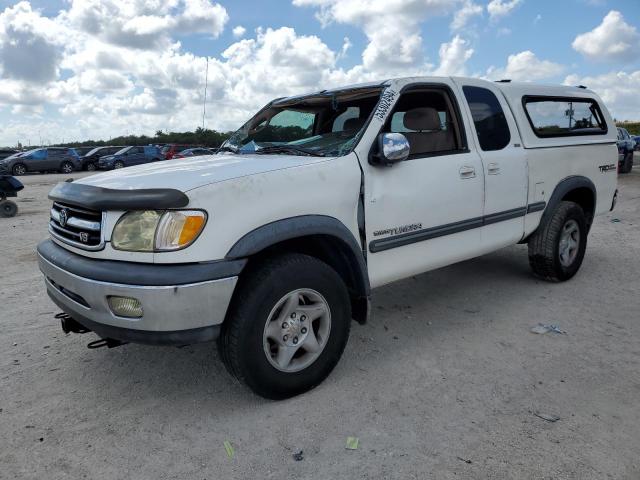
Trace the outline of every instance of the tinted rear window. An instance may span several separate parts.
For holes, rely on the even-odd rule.
[[[471,112],[480,145],[483,151],[492,151],[501,150],[509,144],[510,140],[510,131],[502,108],[496,96],[489,90],[481,87],[465,86],[463,91]]]
[[[523,101],[525,110],[535,134],[539,137],[552,137],[607,134],[607,127],[600,109],[595,100],[585,98],[535,97],[525,97]]]

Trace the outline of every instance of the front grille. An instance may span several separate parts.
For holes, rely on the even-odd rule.
[[[104,247],[104,243],[102,239],[102,213],[54,202],[50,214],[49,232],[52,236],[61,241],[79,248],[90,250],[99,250]]]

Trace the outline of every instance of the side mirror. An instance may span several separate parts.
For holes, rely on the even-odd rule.
[[[410,144],[406,137],[401,133],[383,133],[379,135],[377,140],[378,144],[377,154],[371,156],[370,163],[374,165],[381,165],[390,166],[396,163],[404,161],[409,157],[410,151]]]

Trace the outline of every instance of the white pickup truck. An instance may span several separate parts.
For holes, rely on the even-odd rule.
[[[432,77],[396,79],[277,99],[269,103],[228,139],[217,155],[154,163],[96,175],[71,183],[60,183],[51,192],[50,238],[38,245],[39,262],[50,298],[62,309],[62,328],[67,332],[93,331],[101,338],[91,346],[114,346],[128,342],[174,345],[217,340],[227,370],[263,397],[285,398],[319,385],[338,362],[348,339],[352,319],[364,324],[370,314],[370,295],[373,288],[515,244],[528,242],[530,265],[537,276],[553,281],[569,280],[581,266],[593,217],[615,207],[617,177],[616,127],[599,97],[587,88]]]

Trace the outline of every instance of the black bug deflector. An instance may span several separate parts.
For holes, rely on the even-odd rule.
[[[117,190],[76,183],[63,182],[56,185],[48,195],[51,200],[65,204],[98,211],[111,210],[133,210],[181,208],[187,206],[189,202],[187,195],[177,189],[161,188],[151,189]]]

